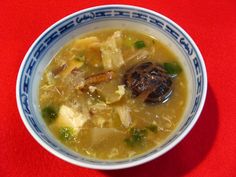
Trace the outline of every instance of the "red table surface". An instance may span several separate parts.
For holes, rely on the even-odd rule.
[[[148,176],[160,176],[172,177],[176,176],[197,177],[236,177],[236,116],[235,97],[236,86],[235,82],[236,58],[236,1],[232,0],[214,0],[196,1],[178,0],[136,1],[132,0],[108,1],[103,0],[91,1],[83,1],[67,0],[63,1],[49,0],[34,1],[20,0],[12,1],[2,0],[0,8],[0,80],[0,91],[1,95],[0,104],[0,177],[29,177],[33,176],[37,177],[42,176],[70,177],[81,176],[85,177]],[[17,73],[23,58],[28,49],[35,39],[48,27],[58,20],[65,16],[81,9],[97,5],[107,4],[120,3],[135,5],[145,7],[156,11],[170,18],[185,29],[195,41],[200,48],[206,64],[209,82],[206,103],[200,118],[195,126],[185,139],[169,152],[157,159],[143,165],[129,169],[108,171],[87,169],[70,164],[52,155],[38,144],[27,131],[19,115],[16,104],[15,93],[15,89]]]

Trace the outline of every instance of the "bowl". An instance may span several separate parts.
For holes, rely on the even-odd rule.
[[[207,89],[207,74],[203,58],[197,46],[188,34],[179,26],[174,22],[166,17],[154,11],[139,7],[126,5],[104,5],[85,9],[74,13],[62,19],[54,24],[41,34],[32,45],[25,56],[19,70],[16,87],[16,96],[18,109],[21,117],[27,129],[37,142],[47,150],[56,156],[70,163],[84,167],[96,169],[106,169],[106,170],[127,168],[145,163],[162,155],[179,143],[190,131],[198,119],[203,107],[205,101]],[[47,128],[42,118],[39,110],[38,95],[39,82],[44,69],[58,50],[66,43],[74,37],[90,31],[94,31],[106,28],[124,28],[133,29],[156,37],[175,52],[180,59],[188,78],[189,88],[189,97],[186,110],[182,120],[175,132],[159,147],[139,156],[128,159],[111,161],[91,159],[80,155],[72,151],[56,140]]]

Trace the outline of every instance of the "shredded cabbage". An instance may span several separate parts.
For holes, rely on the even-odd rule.
[[[124,127],[126,127],[126,128],[130,126],[131,122],[132,122],[130,114],[130,110],[128,106],[124,105],[122,106],[118,106],[115,108],[117,112]]]
[[[119,46],[119,44],[121,41],[121,31],[116,31],[115,33],[104,42],[102,44],[100,48],[101,52],[102,59],[103,65],[105,69],[116,69],[123,65],[124,63],[122,52]]]

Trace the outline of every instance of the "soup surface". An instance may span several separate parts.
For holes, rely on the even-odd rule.
[[[44,71],[41,81],[39,91],[39,104],[42,116],[50,130],[58,140],[79,154],[93,158],[109,160],[129,158],[149,151],[156,147],[160,146],[175,130],[179,123],[185,110],[188,90],[186,76],[182,67],[174,53],[161,43],[158,39],[130,30],[111,29],[90,33],[84,36],[73,39],[58,52]]]

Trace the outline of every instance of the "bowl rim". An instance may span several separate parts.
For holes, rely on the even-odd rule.
[[[207,89],[207,73],[205,63],[202,56],[200,51],[193,39],[189,36],[185,30],[169,18],[153,10],[137,6],[132,5],[120,4],[110,4],[108,5],[103,5],[95,6],[83,9],[70,14],[57,21],[50,26],[40,34],[30,47],[27,52],[22,62],[21,63],[20,68],[18,72],[16,84],[16,98],[18,110],[21,118],[24,124],[28,131],[35,140],[44,148],[49,152],[59,158],[72,164],[83,167],[94,169],[107,170],[122,169],[136,166],[150,161],[164,154],[178,144],[190,131],[193,127],[197,121],[201,113],[206,99]],[[132,8],[137,10],[141,10],[155,15],[160,17],[167,21],[180,30],[189,41],[192,45],[199,58],[202,68],[203,78],[204,76],[203,84],[204,86],[202,92],[202,98],[200,102],[199,107],[194,117],[191,122],[183,132],[171,143],[163,149],[149,156],[146,156],[135,161],[126,162],[125,164],[104,165],[96,164],[91,164],[72,159],[58,152],[54,149],[42,141],[40,137],[36,134],[29,124],[23,112],[20,100],[19,89],[20,91],[20,80],[23,69],[30,53],[33,49],[39,40],[49,31],[59,24],[76,15],[88,11],[92,10],[96,10],[105,7],[115,7]]]

